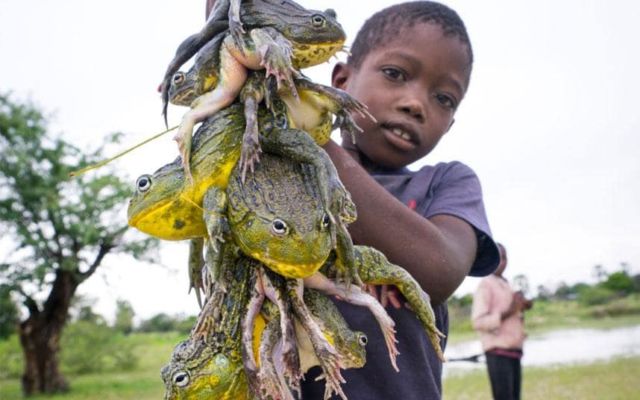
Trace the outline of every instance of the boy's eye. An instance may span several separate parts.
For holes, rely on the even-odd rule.
[[[395,81],[396,80],[405,81],[406,77],[405,73],[401,70],[397,68],[393,67],[383,67],[382,70],[383,74],[388,78]]]
[[[456,108],[456,103],[454,99],[449,96],[442,94],[436,94],[435,97],[438,102],[438,103],[447,108],[454,109]]]

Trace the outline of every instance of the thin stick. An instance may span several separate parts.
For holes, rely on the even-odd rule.
[[[153,136],[132,147],[121,152],[110,158],[97,163],[79,170],[70,172],[69,175],[71,177],[76,177],[89,171],[101,167],[118,158],[119,158],[151,141],[179,127],[177,125]]]

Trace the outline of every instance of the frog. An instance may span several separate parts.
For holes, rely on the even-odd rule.
[[[425,292],[417,281],[412,277],[410,273],[400,266],[391,263],[383,253],[373,247],[360,245],[354,245],[353,249],[356,269],[359,276],[363,283],[370,285],[394,285],[402,294],[420,322],[436,353],[440,360],[444,362],[445,360],[440,343],[441,338],[445,337],[438,329],[435,324],[435,316],[431,304],[429,295]],[[338,274],[332,259],[330,258],[319,273],[305,280],[305,286],[321,290],[326,294],[335,295],[348,301],[349,293],[344,284],[334,281]],[[391,340],[387,338],[387,346]]]
[[[342,28],[335,19],[335,12],[329,10],[323,13],[319,12],[301,14],[291,14],[284,18],[277,13],[264,14],[261,26],[249,30],[242,44],[239,48],[230,34],[224,34],[222,41],[214,39],[201,50],[193,67],[197,76],[202,93],[192,104],[191,110],[184,114],[182,121],[174,138],[178,143],[186,174],[191,180],[189,161],[192,131],[195,124],[205,119],[232,102],[238,95],[247,77],[247,70],[265,70],[267,76],[275,76],[278,87],[286,84],[293,94],[297,96],[292,79],[298,69],[314,65],[326,61],[336,52],[341,49],[346,37]],[[256,138],[258,133],[254,131],[250,138]],[[248,3],[244,8],[251,9],[252,3]],[[253,142],[254,148],[258,142]],[[167,84],[163,85],[163,92]]]
[[[338,128],[350,135],[353,141],[357,133],[362,131],[352,118],[351,113],[356,112],[375,122],[375,118],[367,111],[366,106],[342,90],[313,82],[303,75],[294,79],[294,83],[298,97],[293,97],[290,92],[282,91],[275,94],[273,89],[269,84],[264,73],[260,71],[251,71],[240,94],[241,101],[245,104],[245,115],[246,125],[240,162],[243,168],[243,178],[246,174],[248,169],[253,170],[253,165],[258,159],[260,148],[256,145],[258,128],[256,120],[257,108],[262,100],[266,100],[271,109],[271,97],[277,95],[286,105],[288,122],[291,127],[305,131],[321,146],[325,145],[330,139],[331,131]],[[179,71],[174,75],[170,85],[169,94],[169,102],[175,105],[188,106],[196,99],[200,90],[197,84],[197,77],[192,68],[186,73]],[[332,122],[332,114],[337,118]]]

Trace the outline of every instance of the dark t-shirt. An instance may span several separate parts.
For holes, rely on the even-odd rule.
[[[396,361],[401,372],[396,372],[391,365],[382,333],[374,317],[366,309],[334,300],[352,329],[365,332],[368,337],[366,365],[362,368],[341,371],[347,382],[342,387],[349,400],[400,399],[404,400],[421,399],[441,399],[441,384],[442,364],[438,359],[419,321],[411,311],[405,308],[397,309],[388,305],[386,309],[395,322],[397,344],[400,354]],[[470,275],[475,276],[489,275],[497,267],[499,256],[496,246],[492,239],[485,212],[480,184],[476,174],[467,166],[459,162],[450,162],[424,167],[415,172],[407,169],[374,172],[372,177],[398,199],[426,218],[441,214],[453,215],[467,221],[475,230],[478,240],[478,249]],[[324,399],[324,380],[315,383],[315,378],[321,371],[318,366],[308,372],[302,386],[302,400]],[[448,317],[446,303],[434,307],[437,328],[448,335]],[[446,344],[443,339],[442,349]]]

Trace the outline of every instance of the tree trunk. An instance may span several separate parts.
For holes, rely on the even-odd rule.
[[[20,324],[20,339],[24,354],[25,366],[24,373],[22,377],[22,389],[25,396],[41,393],[51,394],[68,391],[69,385],[60,371],[59,366],[60,337],[67,318],[70,303],[78,284],[72,272],[58,270],[51,291],[42,311],[30,309],[30,316]]]

